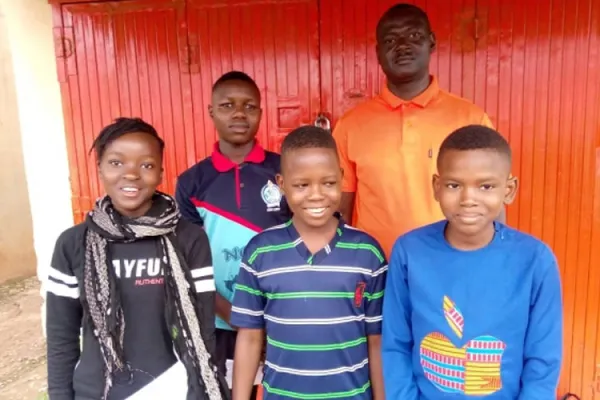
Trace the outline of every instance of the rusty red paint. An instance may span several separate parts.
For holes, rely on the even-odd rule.
[[[381,13],[396,1],[386,0],[262,0],[140,0],[114,1],[52,0],[58,74],[63,101],[75,219],[79,222],[100,192],[94,159],[86,155],[93,139],[103,125],[119,115],[140,116],[152,122],[167,141],[164,190],[172,193],[177,174],[209,153],[216,136],[207,112],[211,85],[219,75],[231,69],[242,69],[255,78],[263,95],[263,119],[258,139],[270,149],[278,150],[282,137],[297,125],[311,123],[321,111],[334,122],[350,107],[377,93],[383,80],[374,52],[374,28]],[[483,106],[501,132],[510,140],[514,153],[514,173],[520,177],[520,194],[508,211],[508,223],[544,239],[554,250],[560,262],[565,304],[565,357],[560,392],[571,391],[586,399],[600,398],[594,390],[597,379],[596,370],[600,357],[600,156],[600,3],[593,0],[539,2],[532,0],[413,0],[428,11],[439,40],[431,65],[442,86]]]

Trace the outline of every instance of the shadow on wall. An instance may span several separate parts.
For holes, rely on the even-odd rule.
[[[0,197],[0,283],[10,279],[33,276],[36,271],[36,262],[33,241],[32,223],[24,165],[12,62],[4,14],[0,8],[0,189],[2,193]]]

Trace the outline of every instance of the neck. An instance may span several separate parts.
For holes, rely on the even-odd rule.
[[[243,162],[246,157],[251,151],[255,144],[254,140],[250,142],[245,144],[239,145],[232,144],[221,140],[219,143],[219,151],[233,162],[239,164]]]
[[[320,227],[315,227],[309,226],[298,219],[296,215],[291,218],[298,233],[304,242],[308,242],[313,244],[319,241],[319,248],[323,247],[331,241],[335,235],[338,224],[338,219],[332,215],[331,219],[326,224]]]
[[[494,224],[492,223],[481,232],[476,235],[468,235],[454,230],[452,224],[448,223],[445,229],[444,235],[449,244],[456,249],[466,251],[474,251],[485,247],[492,242],[495,232]]]
[[[153,202],[151,199],[149,202],[145,204],[134,210],[125,210],[118,208],[120,207],[115,206],[115,209],[118,213],[127,218],[132,219],[138,218],[143,216],[148,213],[152,206]]]
[[[430,86],[431,80],[429,73],[427,73],[420,77],[404,82],[395,82],[388,80],[387,86],[390,91],[396,96],[401,99],[406,100],[411,100],[413,99],[422,93]]]

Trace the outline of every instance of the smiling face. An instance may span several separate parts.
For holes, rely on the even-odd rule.
[[[331,223],[337,224],[333,215],[338,209],[341,199],[341,186],[342,174],[337,155],[335,150],[326,148],[302,148],[287,151],[282,158],[282,173],[278,177],[278,184],[286,197],[287,203],[293,213],[294,223],[303,227],[320,228],[327,226]]]
[[[262,111],[260,107],[260,94],[256,86],[249,82],[238,80],[230,80],[221,83],[215,89],[212,95],[211,105],[209,107],[209,112],[221,140],[236,146],[241,146],[249,143],[253,141],[257,133],[259,127]]]
[[[152,204],[152,198],[162,179],[162,156],[159,142],[148,133],[135,132],[126,134],[109,143],[106,147],[99,162],[99,175],[106,193],[110,197],[114,207],[119,213],[130,218],[134,218],[144,215],[150,208]]]
[[[443,154],[438,163],[438,174],[433,177],[433,186],[436,199],[439,203],[443,213],[449,222],[446,234],[448,241],[457,247],[483,247],[492,239],[494,230],[493,222],[500,214],[505,204],[510,203],[514,197],[517,185],[516,178],[510,178],[510,162],[508,156],[497,151],[480,149],[476,150],[461,150],[447,149]]]
[[[377,44],[376,49],[378,61],[388,80],[395,83],[411,81],[429,75],[430,56],[435,47],[435,38],[424,15],[413,9],[404,9],[385,16],[379,25],[376,34]]]

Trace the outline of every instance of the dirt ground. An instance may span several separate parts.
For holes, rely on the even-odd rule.
[[[34,277],[28,279],[0,285],[0,400],[36,400],[43,399],[46,388],[46,352],[45,343],[42,333],[40,311],[42,300],[39,294],[39,281]]]

